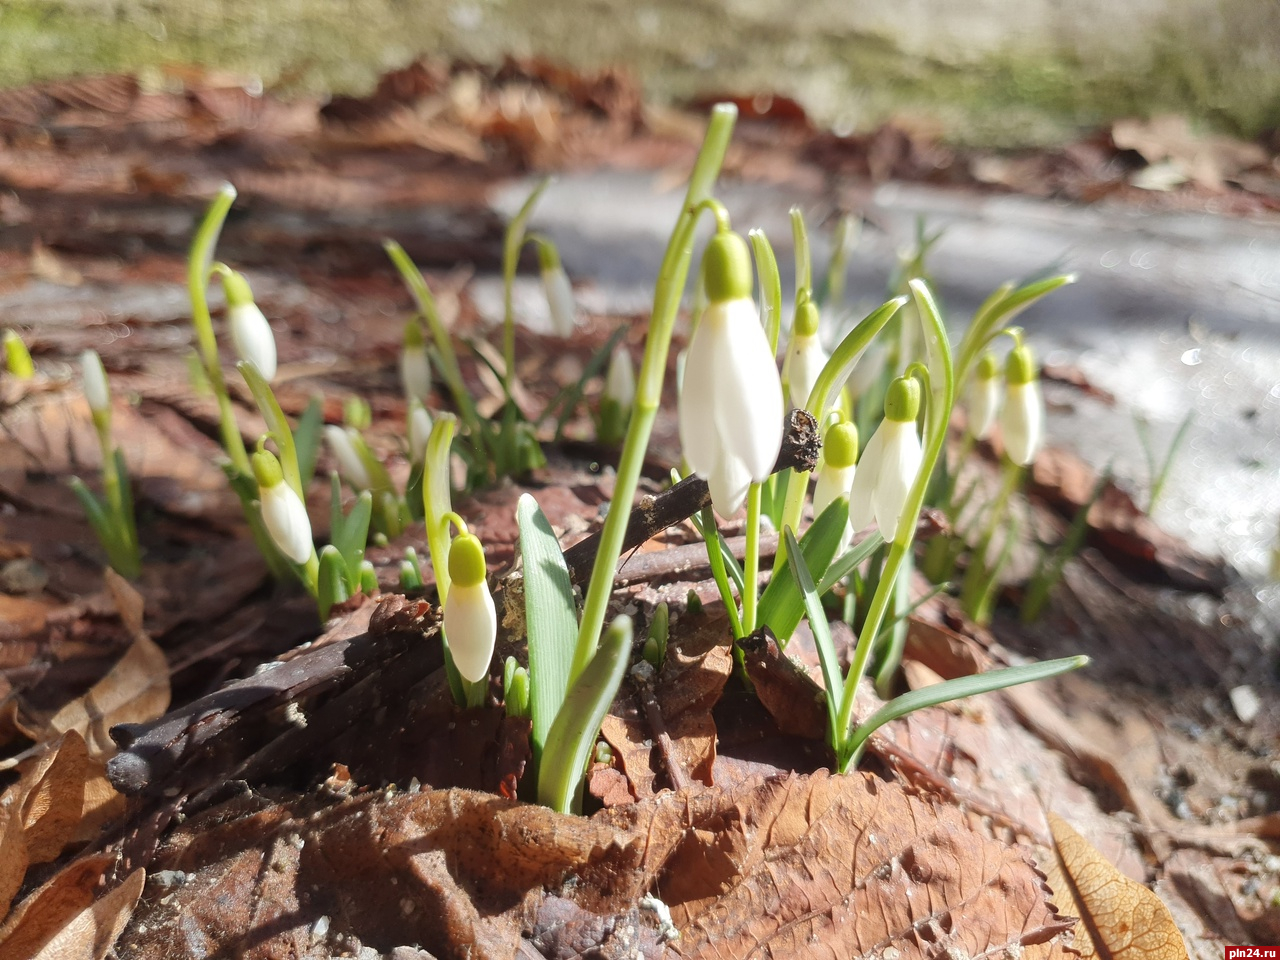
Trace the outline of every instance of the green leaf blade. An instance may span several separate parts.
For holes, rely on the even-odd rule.
[[[838,549],[848,517],[848,504],[844,498],[837,498],[821,514],[798,541],[804,557],[806,569],[820,578],[826,573]],[[785,646],[805,613],[805,602],[793,577],[774,576],[760,598],[758,619],[772,630],[781,648]],[[815,588],[819,596],[824,592]]]
[[[840,754],[840,742],[843,735],[837,726],[838,706],[842,699],[844,680],[824,610],[810,571],[805,561],[802,547],[788,527],[783,532],[787,549],[787,558],[792,575],[791,579],[802,597],[803,606],[809,621],[819,658],[825,686],[828,715],[828,737],[833,748]]]

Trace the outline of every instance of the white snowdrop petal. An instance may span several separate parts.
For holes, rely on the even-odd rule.
[[[801,337],[794,338],[791,350],[791,359],[789,369],[789,379],[790,399],[792,407],[799,409],[807,409],[808,398],[828,358],[817,336]]]
[[[723,518],[729,519],[740,510],[745,500],[753,476],[742,461],[730,455],[725,454],[720,457],[707,478],[714,510]]]
[[[542,271],[542,277],[554,333],[561,337],[568,337],[574,332],[576,325],[576,306],[571,282],[562,267]]]
[[[780,377],[774,357],[752,301],[744,298],[723,304],[725,319],[722,335],[724,340],[715,358],[717,431],[726,451],[741,460],[754,482],[762,482],[772,471],[782,442],[784,406]]]
[[[95,412],[103,412],[110,409],[110,395],[104,367],[98,354],[92,350],[85,350],[81,356],[81,363],[84,394],[91,410]]]
[[[1000,406],[1001,391],[999,379],[995,377],[987,378],[978,377],[971,381],[968,402],[969,431],[974,438],[982,441],[988,437],[995,422]]]
[[[227,313],[228,324],[234,349],[240,359],[253,364],[267,381],[272,381],[277,371],[277,353],[274,335],[265,316],[254,302],[229,306]]]
[[[1006,450],[1011,460],[1019,466],[1029,465],[1034,459],[1043,439],[1043,403],[1038,381],[1032,381],[1024,384],[1012,384],[1008,387],[1001,419],[1002,436]]]
[[[445,633],[454,663],[462,677],[475,684],[487,676],[495,644],[497,624],[495,607],[487,585],[483,582],[473,586],[463,586],[455,583],[448,593],[445,604],[443,617]]]
[[[432,427],[432,419],[427,410],[421,406],[414,406],[409,416],[408,429],[408,437],[412,461],[415,464],[422,463],[424,459],[427,445]]]
[[[876,522],[886,542],[892,541],[897,532],[901,515],[911,488],[920,469],[923,453],[914,422],[902,422],[886,419],[880,430],[888,428],[880,473],[873,498]]]
[[[716,385],[714,375],[714,358],[717,348],[718,320],[707,311],[695,332],[687,352],[679,398],[678,415],[679,429],[682,452],[691,469],[700,476],[707,477],[715,463],[717,451],[720,444],[716,428]]]
[[[856,477],[856,468],[851,466],[842,468],[826,466],[819,475],[813,495],[813,512],[816,520],[837,497],[848,497],[853,483]],[[836,554],[843,552],[852,538],[853,526],[847,521]]]
[[[850,523],[855,531],[863,529],[871,523],[875,516],[873,498],[883,459],[884,435],[884,422],[872,436],[862,452],[850,490]]]
[[[268,532],[281,553],[297,564],[303,564],[311,557],[312,549],[311,528],[305,507],[291,487],[282,482],[268,488],[260,488],[259,493],[262,517]]]
[[[325,426],[325,435],[328,446],[337,463],[339,475],[358,490],[370,489],[372,485],[367,469],[357,452],[348,433],[344,428],[334,425]]]
[[[625,409],[630,409],[634,402],[636,389],[634,368],[629,354],[624,348],[617,348],[611,355],[604,388],[605,395],[616,402]]]
[[[407,396],[416,399],[424,405],[431,392],[432,376],[429,359],[424,346],[409,346],[402,349],[400,360],[400,372],[402,384]]]

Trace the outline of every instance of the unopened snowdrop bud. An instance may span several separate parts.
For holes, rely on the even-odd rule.
[[[12,329],[4,331],[3,342],[6,368],[13,377],[20,380],[32,379],[35,373],[35,369],[30,353],[19,335]]]
[[[425,405],[431,390],[432,378],[430,364],[421,327],[415,319],[405,325],[400,364],[401,381],[407,397]]]
[[[709,481],[713,507],[724,518],[740,510],[750,483],[763,481],[771,472],[781,446],[783,431],[783,394],[775,359],[752,298],[752,273],[749,249],[741,236],[724,230],[710,240],[702,264],[708,303],[688,350],[679,402],[679,427],[683,453],[692,470]]]
[[[634,367],[628,350],[620,344],[612,353],[605,380],[604,391],[600,404],[598,439],[604,444],[616,444],[621,442],[626,433],[636,390]]]
[[[433,424],[430,414],[417,400],[411,398],[408,419],[407,429],[412,463],[419,464],[424,461],[427,444]]]
[[[838,497],[849,497],[855,477],[859,443],[857,428],[852,422],[841,422],[830,427],[824,439],[822,451],[824,464],[818,478],[813,497],[814,517],[818,517]],[[847,523],[837,551],[842,552],[852,538],[853,529],[851,524]]]
[[[325,426],[325,438],[338,467],[338,474],[357,491],[371,489],[372,485],[368,470],[359,454],[348,430],[335,425]]]
[[[462,677],[474,684],[487,676],[496,639],[497,624],[495,606],[486,582],[486,565],[483,547],[478,538],[469,533],[461,533],[453,541],[449,549],[448,566],[451,583],[445,603],[443,616],[445,633],[454,663]]]
[[[304,564],[309,560],[314,549],[309,519],[304,505],[294,490],[284,481],[281,466],[276,457],[268,451],[260,450],[253,455],[251,464],[259,489],[260,508],[265,526],[273,541],[282,554],[297,564]]]
[[[105,370],[100,357],[96,351],[90,349],[83,352],[81,356],[81,363],[84,394],[95,420],[110,416],[110,394]]]
[[[978,440],[983,440],[988,437],[995,422],[1000,405],[999,363],[994,353],[987,351],[981,357],[969,386],[968,411],[968,428],[971,435]]]
[[[885,417],[867,445],[858,466],[850,494],[850,521],[854,529],[860,529],[874,519],[885,541],[891,543],[897,533],[907,497],[920,469],[924,453],[915,427],[920,405],[920,385],[914,378],[899,377],[890,384],[885,401]]]
[[[253,364],[267,381],[271,381],[277,372],[277,353],[274,335],[266,318],[256,304],[246,278],[238,272],[226,270],[221,276],[227,303],[227,321],[234,349],[239,359]]]
[[[1006,361],[1006,390],[1004,406],[1000,417],[1002,437],[1007,454],[1014,463],[1020,466],[1027,466],[1033,461],[1043,441],[1044,406],[1039,383],[1038,368],[1030,347],[1024,344],[1011,351]]]
[[[553,245],[548,242],[540,242],[538,248],[542,280],[547,299],[553,332],[559,337],[569,337],[576,329],[576,305],[571,283],[561,263],[558,253]]]
[[[817,306],[807,299],[797,309],[791,341],[788,353],[788,369],[791,406],[798,409],[805,408],[810,394],[829,357],[818,337],[819,313]]]

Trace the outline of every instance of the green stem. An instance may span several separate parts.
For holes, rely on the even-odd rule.
[[[961,594],[962,607],[970,617],[976,619],[978,608],[986,583],[987,559],[995,533],[1003,522],[1010,498],[1021,480],[1023,469],[1005,456],[1001,486],[989,509],[987,520],[980,542],[973,552],[970,566],[966,574]]]
[[[596,651],[640,473],[659,403],[671,336],[692,260],[697,208],[709,195],[724,158],[738,112],[733,104],[719,104],[713,109],[704,142],[694,167],[684,205],[665,254],[659,274],[645,351],[638,377],[637,398],[617,472],[611,510],[606,518],[584,604],[570,678],[580,676]]]
[[[854,757],[844,747],[850,737],[856,691],[865,672],[897,579],[914,540],[917,522],[931,475],[944,445],[955,395],[955,374],[947,332],[928,286],[918,278],[909,283],[922,324],[929,363],[931,387],[926,419],[926,447],[919,472],[912,485],[897,526],[897,531],[863,627],[846,680],[835,733],[840,772],[846,772]]]
[[[235,187],[225,182],[211,204],[195,235],[188,257],[188,286],[192,307],[192,320],[203,365],[218,404],[220,431],[224,448],[238,472],[251,473],[250,463],[225,383],[218,355],[218,349],[207,299],[207,287],[213,255],[226,217],[236,197]]]
[[[761,503],[761,485],[753,482],[748,489],[747,500],[746,537],[744,561],[744,589],[742,595],[742,627],[745,635],[755,631],[757,624],[758,586],[759,576],[759,550]]]
[[[793,206],[789,211],[792,228],[795,251],[796,283],[797,297],[802,290],[808,292],[812,290],[812,273],[810,247],[803,212],[799,206]]]
[[[520,252],[524,245],[528,222],[538,201],[550,182],[550,178],[545,178],[536,186],[509,225],[504,239],[503,258],[504,301],[503,352],[505,367],[503,374],[503,386],[507,399],[511,401],[515,362],[515,321],[513,299],[513,288]]]
[[[727,613],[735,641],[747,635],[735,604],[721,544],[718,528],[712,507],[708,506],[701,509],[701,517],[703,536],[708,552],[708,559],[716,585]],[[742,595],[746,596],[745,579]]]

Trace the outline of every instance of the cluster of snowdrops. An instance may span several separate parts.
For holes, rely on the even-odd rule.
[[[735,642],[766,627],[783,647],[806,618],[818,651],[827,699],[829,744],[841,772],[856,766],[872,730],[914,709],[1075,669],[1085,657],[1024,665],[938,684],[892,698],[860,724],[854,716],[855,695],[871,670],[887,694],[903,649],[918,514],[927,500],[956,516],[961,507],[953,471],[941,473],[958,388],[966,392],[968,450],[999,423],[1010,489],[1042,443],[1043,410],[1035,358],[1010,320],[1019,311],[1071,279],[1062,275],[1000,288],[982,305],[954,349],[922,269],[926,241],[904,265],[894,295],[825,348],[821,321],[837,308],[849,245],[846,221],[824,280],[814,285],[803,216],[793,211],[796,254],[794,309],[785,346],[780,275],[771,245],[761,230],[740,236],[712,191],[734,124],[734,109],[715,107],[661,268],[639,370],[616,336],[588,362],[583,380],[603,374],[605,385],[594,419],[602,441],[621,444],[613,503],[600,534],[592,575],[579,602],[552,527],[528,494],[518,504],[528,657],[502,665],[505,710],[531,719],[530,793],[557,810],[580,809],[583,777],[600,725],[629,669],[662,669],[668,613],[655,615],[637,665],[629,617],[606,621],[616,568],[662,388],[675,325],[693,273],[692,335],[677,364],[682,471],[706,479],[712,505],[693,518],[704,539]],[[541,187],[510,224],[504,251],[506,306],[500,362],[478,353],[501,381],[507,401],[497,415],[482,418],[466,388],[454,346],[424,278],[396,243],[386,244],[418,307],[405,332],[399,368],[407,399],[404,452],[412,467],[402,490],[362,436],[370,410],[359,400],[347,404],[343,425],[323,425],[318,399],[295,422],[285,416],[271,389],[277,357],[273,334],[243,275],[213,259],[217,238],[236,193],[227,185],[214,200],[191,247],[189,282],[196,342],[192,377],[218,401],[226,473],[260,550],[278,577],[295,577],[315,598],[323,618],[334,604],[378,585],[364,548],[422,520],[443,617],[439,635],[451,688],[459,706],[481,706],[489,695],[497,623],[482,544],[452,506],[454,463],[461,460],[471,486],[522,474],[544,462],[539,438],[554,418],[562,425],[584,394],[581,383],[554,400],[540,423],[527,422],[514,401],[515,339],[511,290],[521,249],[537,247],[554,327],[564,335],[575,326],[573,292],[552,242],[525,229]],[[141,560],[125,461],[111,440],[109,387],[100,359],[90,351],[83,359],[84,387],[103,449],[102,497],[77,481],[75,487],[113,567],[136,576]],[[215,277],[224,285],[227,327],[242,375],[269,428],[251,452],[244,444],[228,391],[206,295]],[[823,445],[815,483],[806,471],[776,468],[788,405],[808,411],[820,426]],[[317,551],[305,503],[322,443],[332,457],[330,542]],[[972,601],[989,604],[997,570],[986,554],[1003,519],[998,505],[981,517],[983,547],[969,559]],[[858,638],[850,666],[842,670],[828,627],[829,606],[855,627]],[[746,547],[740,563],[719,532],[719,521],[745,512]],[[403,588],[422,587],[420,562],[410,549],[400,567]],[[768,577],[760,575],[762,531],[781,534]],[[954,563],[956,535],[941,534],[925,553]],[[715,223],[693,271],[696,229],[705,214]],[[453,410],[427,412],[438,375]],[[1011,344],[1002,362],[992,348],[1002,336]]]

